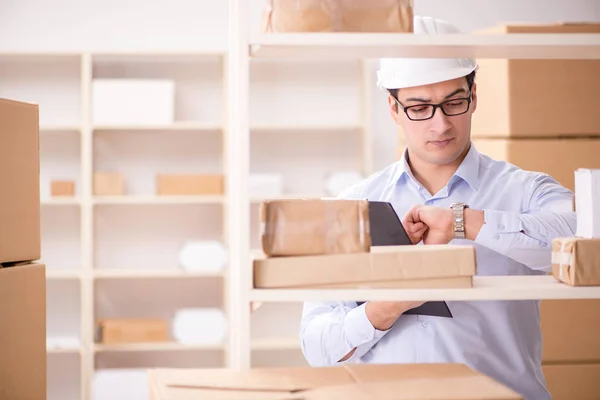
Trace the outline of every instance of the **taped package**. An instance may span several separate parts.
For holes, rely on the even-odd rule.
[[[283,256],[296,256],[361,253],[370,251],[371,243],[369,217],[369,202],[365,200],[325,199],[299,199],[295,200],[275,200],[263,202],[260,207],[261,237],[262,250],[268,257]]]
[[[366,32],[413,33],[413,0],[272,0],[267,0],[260,29],[264,32],[278,33],[303,32]]]
[[[572,286],[600,286],[600,239],[591,239],[576,237],[570,237],[568,238],[557,238],[553,240],[552,251],[552,273],[556,280]]]

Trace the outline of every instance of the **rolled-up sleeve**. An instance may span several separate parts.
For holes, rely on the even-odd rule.
[[[574,235],[576,231],[576,214],[572,209],[572,192],[558,184],[553,178],[544,174],[539,174],[533,179],[531,187],[533,188],[524,212],[520,213],[484,209],[484,216],[485,222],[476,238],[475,242],[479,244],[515,260],[534,270],[551,271],[551,248],[553,239],[559,237],[569,237]]]
[[[342,358],[356,348],[354,355],[343,362],[352,362],[367,353],[388,331],[380,331],[373,327],[366,314],[366,303],[359,306],[354,302],[306,302],[304,305],[300,331],[300,337],[303,354],[311,366],[330,366],[339,363]]]

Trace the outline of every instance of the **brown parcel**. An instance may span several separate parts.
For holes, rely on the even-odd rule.
[[[509,162],[525,170],[547,173],[568,189],[574,190],[574,171],[580,168],[600,168],[600,138],[594,139],[586,138],[552,139],[485,139],[475,138],[473,142],[478,151],[495,159]],[[600,124],[597,130],[600,134]]]
[[[46,285],[45,264],[29,264],[0,268],[0,400],[46,400]]]
[[[345,254],[318,256],[281,257],[258,259],[254,261],[254,288],[325,287],[329,288],[354,287],[425,288],[472,287],[472,278],[476,273],[476,260],[474,247],[453,245],[428,245],[426,246],[383,246],[371,247],[371,253]]]
[[[125,194],[125,180],[123,175],[119,173],[103,172],[95,172],[93,180],[93,191],[94,195],[101,196],[121,196]]]
[[[559,281],[572,286],[600,286],[600,238],[596,239],[587,239],[575,237],[568,238],[554,238],[552,245],[552,272],[554,277]]]
[[[51,196],[74,196],[75,192],[75,182],[69,181],[58,180],[51,182]]]
[[[413,0],[346,0],[265,0],[269,3],[265,6],[261,28],[263,32],[279,33],[302,32],[390,32],[413,33]]]
[[[478,99],[477,110],[473,115],[472,126],[473,137],[538,137],[586,135],[600,135],[600,113],[590,111],[600,109],[600,72],[600,60],[553,60],[485,59],[481,58],[476,78]],[[506,33],[565,33],[600,33],[600,23],[568,24],[556,24],[510,25],[499,27],[483,32],[481,34]],[[556,99],[567,98],[572,100],[562,102]]]
[[[38,260],[41,256],[40,223],[39,140],[39,110],[37,105],[3,99],[0,99],[0,189],[2,194],[0,198],[0,264],[7,263]]]
[[[563,300],[542,300],[540,306],[540,322],[543,339],[543,363],[550,363],[554,364],[563,363],[579,363],[600,362],[600,322],[600,299],[565,299]]]
[[[224,179],[223,175],[213,174],[159,174],[156,178],[157,195],[220,195],[224,193]]]
[[[261,226],[261,242],[263,252],[268,256],[296,256],[369,252],[371,244],[369,228],[369,202],[364,200],[328,199],[298,199],[296,200],[276,200],[263,202],[259,210]]]
[[[576,364],[572,363],[564,364],[548,364],[542,366],[543,371],[552,400],[598,400],[600,397],[600,362],[594,363],[586,363]]]
[[[342,366],[326,367],[259,368],[246,371],[236,371],[225,369],[155,369],[149,371],[151,400],[302,400],[340,399],[349,400],[402,399],[409,400],[486,400],[504,400],[523,399],[518,394],[490,378],[479,373],[462,364],[405,364],[385,365],[351,364]]]
[[[96,341],[103,344],[126,343],[157,342],[165,342],[169,340],[168,328],[168,322],[162,319],[136,319],[122,318],[120,319],[102,319],[97,322]]]

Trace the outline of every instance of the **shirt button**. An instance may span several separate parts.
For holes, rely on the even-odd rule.
[[[504,230],[505,229],[505,225],[501,224],[497,227],[501,230]]]
[[[427,328],[429,325],[428,321],[424,321],[422,324],[423,327]]]
[[[494,238],[495,240],[499,240],[500,238],[500,236],[499,235],[495,235]]]

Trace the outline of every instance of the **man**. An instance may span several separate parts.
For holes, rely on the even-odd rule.
[[[478,152],[470,141],[471,116],[477,109],[476,62],[470,59],[384,59],[378,73],[379,85],[389,90],[389,110],[393,120],[405,131],[406,147],[401,160],[348,189],[339,197],[389,201],[403,218],[403,223],[413,243],[434,244],[471,244],[476,246],[478,275],[522,275],[545,274],[551,269],[551,242],[554,237],[575,235],[576,215],[572,210],[572,193],[546,174],[524,171],[508,163],[494,160]],[[542,339],[539,322],[539,301],[466,301],[448,303],[454,318],[440,318],[418,315],[403,315],[407,310],[419,306],[422,302],[368,302],[359,306],[354,302],[307,302],[304,306],[300,332],[303,353],[312,366],[328,366],[349,362],[372,363],[419,363],[452,362],[464,363],[513,389],[529,400],[550,400],[541,368]],[[415,33],[456,33],[457,29],[441,20],[415,17]]]

